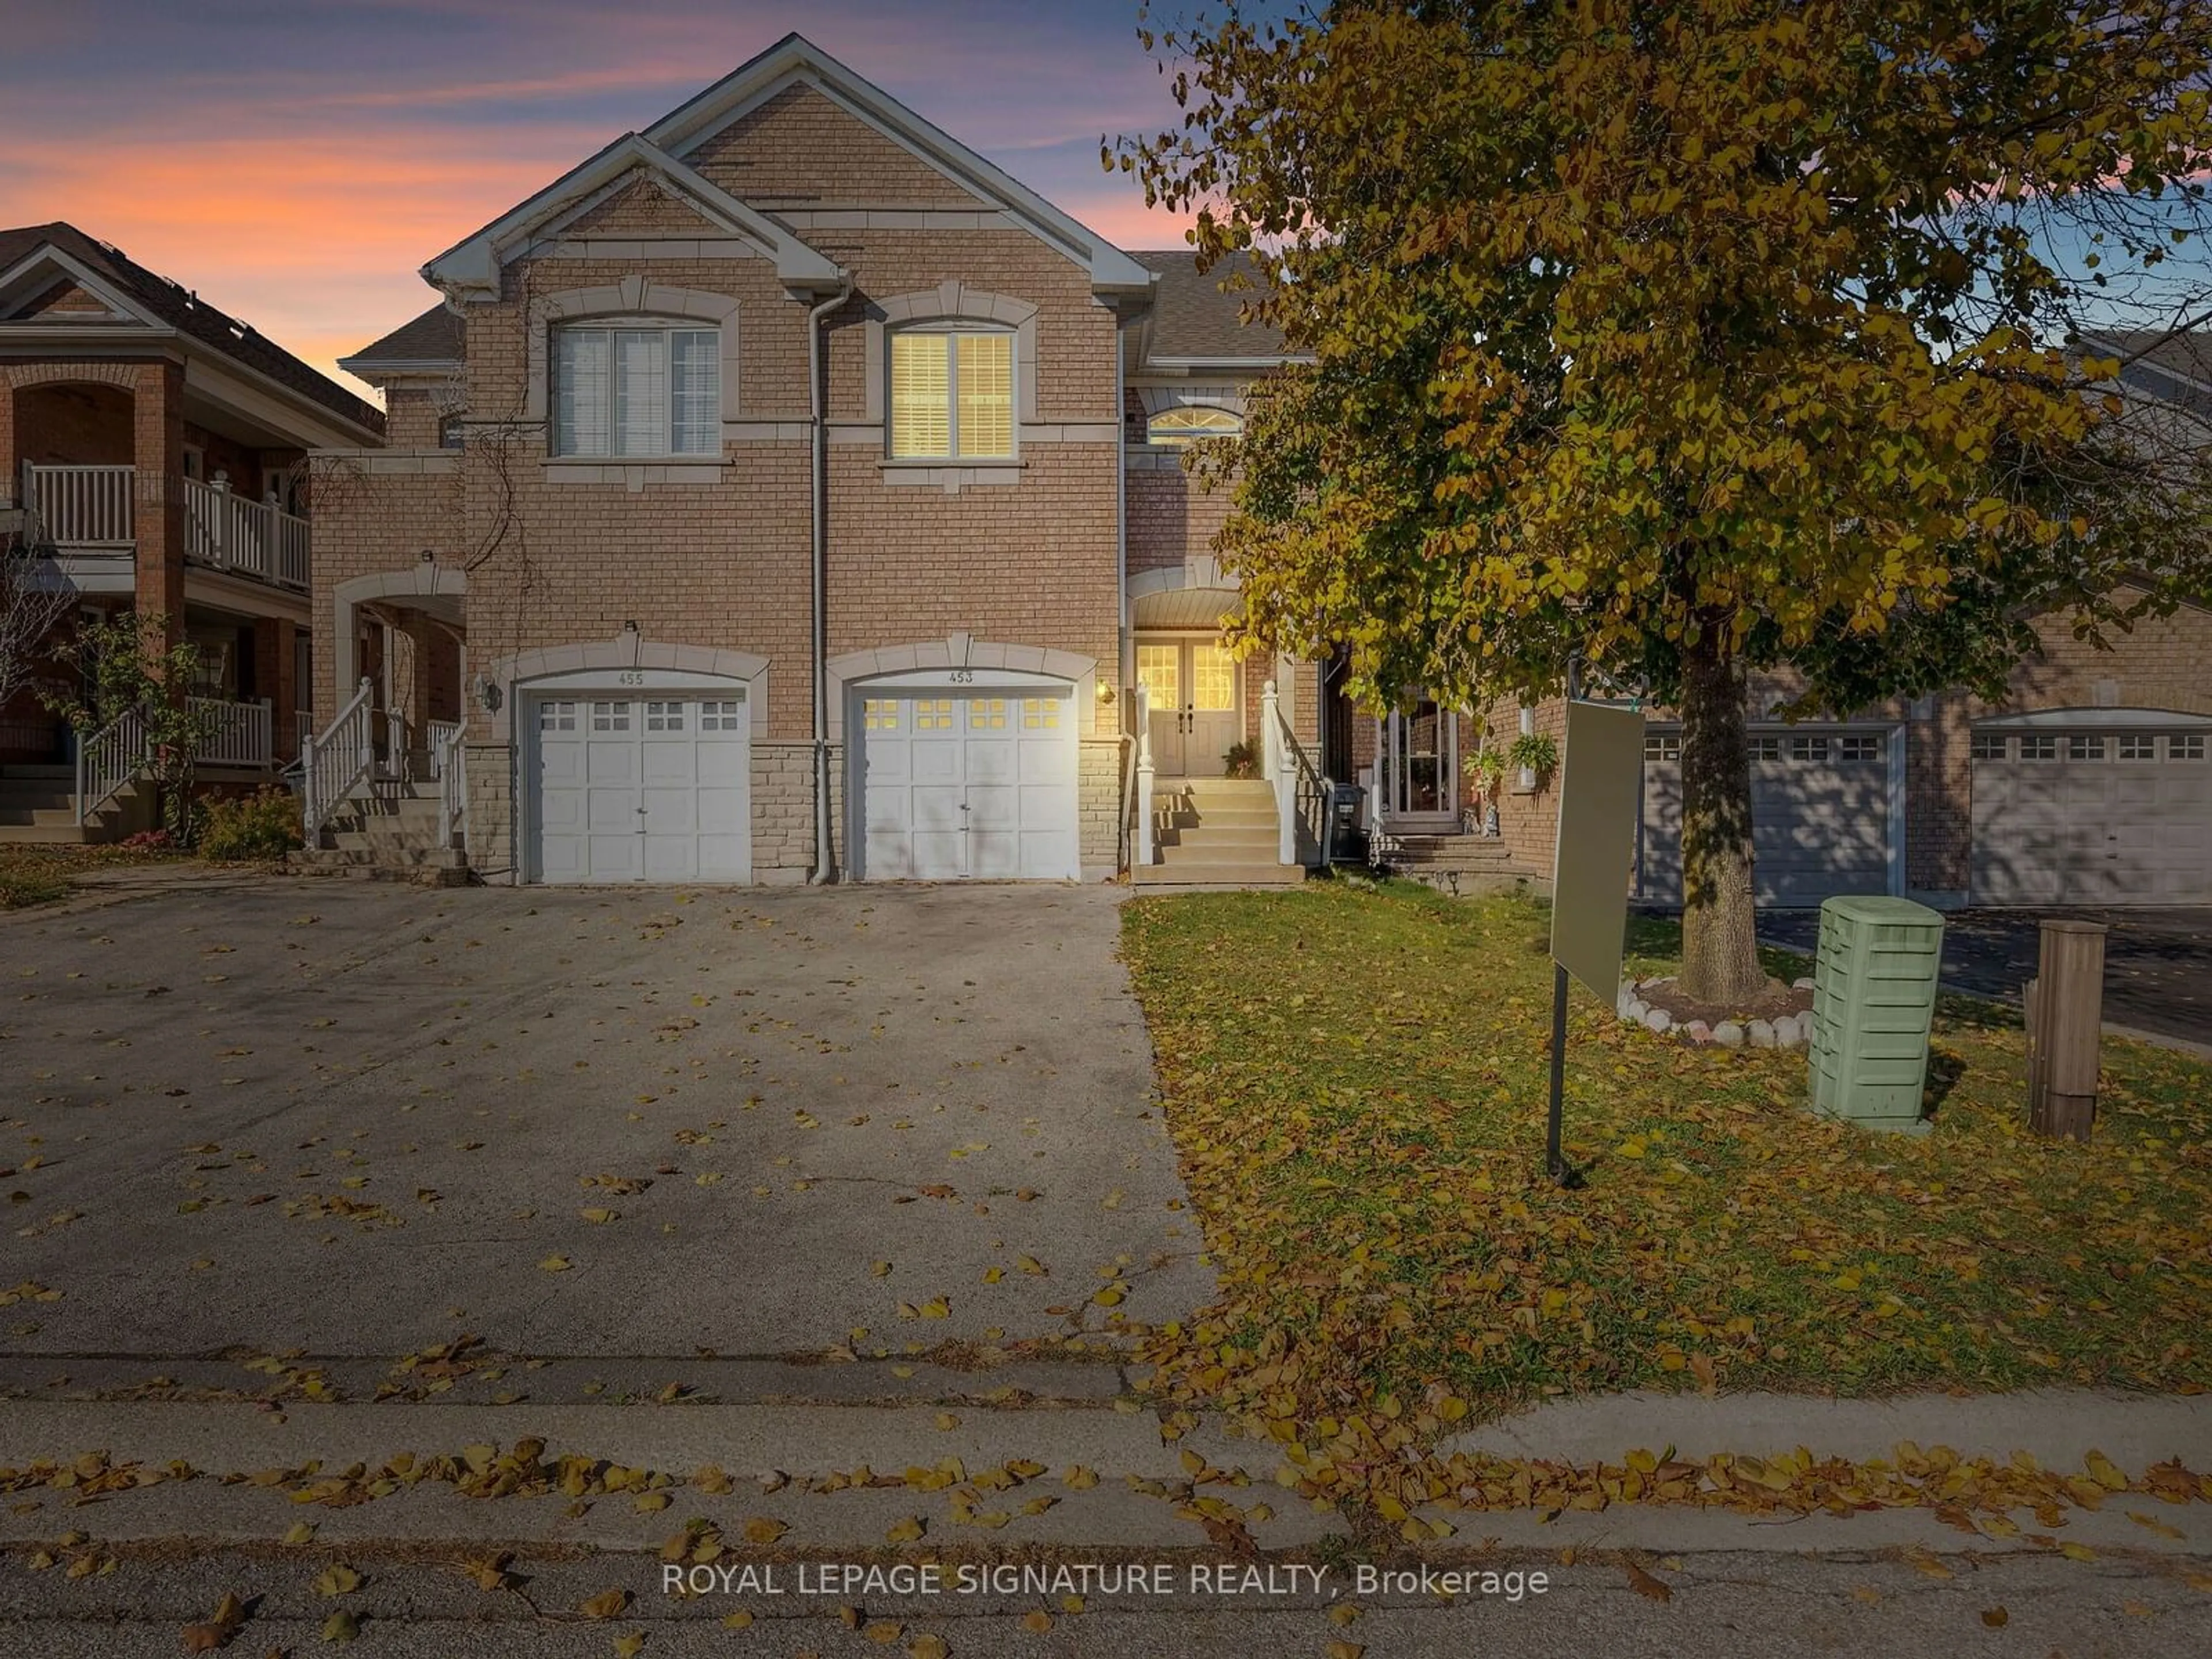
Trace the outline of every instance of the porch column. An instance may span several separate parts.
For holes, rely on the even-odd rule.
[[[18,441],[15,386],[5,368],[0,368],[0,507],[14,505],[21,486],[21,457]]]
[[[173,646],[184,637],[184,530],[182,492],[183,374],[179,365],[163,362],[143,366],[137,372],[134,395],[135,534],[135,605],[141,615],[161,615],[166,624],[165,646]]]
[[[258,617],[253,620],[254,684],[258,695],[267,697],[271,703],[272,751],[279,763],[288,763],[296,757],[297,744],[295,714],[300,691],[295,678],[295,623],[283,617]]]

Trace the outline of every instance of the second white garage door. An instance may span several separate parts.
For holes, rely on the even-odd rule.
[[[1078,879],[1079,875],[1075,709],[1072,688],[1026,686],[888,689],[857,698],[852,711],[864,838],[860,873],[866,879]]]
[[[2139,905],[2212,903],[2212,721],[2137,710],[2131,731],[2122,710],[2064,714],[2040,730],[2035,719],[1986,726],[1972,736],[1972,902],[1990,905]]]
[[[536,879],[549,883],[698,882],[740,883],[750,880],[749,708],[744,686],[702,694],[542,696],[536,700],[529,869]]]
[[[1878,728],[1807,731],[1753,725],[1749,733],[1756,896],[1760,906],[1810,907],[1838,894],[1881,894],[1889,891],[1892,851],[1891,733]],[[1657,903],[1682,903],[1680,738],[1678,727],[1655,727],[1646,734],[1641,897]]]

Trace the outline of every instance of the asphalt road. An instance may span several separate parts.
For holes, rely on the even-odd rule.
[[[2100,921],[2107,926],[2104,1015],[2106,1023],[2212,1045],[2212,908],[2163,910],[1965,910],[1945,916],[1944,981],[1951,988],[2018,1003],[2024,982],[2034,975],[2039,948],[2039,922],[2046,917]],[[1761,914],[1758,926],[1762,940],[1810,955],[1817,942],[1820,914],[1813,910],[1775,910]]]

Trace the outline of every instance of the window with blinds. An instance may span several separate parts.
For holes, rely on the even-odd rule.
[[[633,325],[561,328],[553,336],[553,450],[560,455],[591,457],[650,457],[718,454],[720,448],[720,339],[714,330]]]
[[[906,331],[891,336],[890,368],[890,453],[895,459],[1009,459],[1014,454],[1013,336],[1008,332]]]

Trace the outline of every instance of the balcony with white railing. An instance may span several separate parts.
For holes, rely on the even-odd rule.
[[[132,465],[53,465],[24,463],[21,500],[30,510],[40,538],[52,544],[72,572],[114,568],[126,574],[138,540],[137,470]],[[283,511],[274,501],[256,501],[234,494],[225,482],[178,478],[183,498],[184,555],[189,562],[302,592],[309,585],[310,525],[306,518]]]

